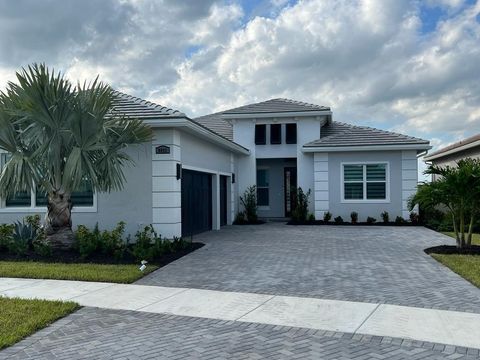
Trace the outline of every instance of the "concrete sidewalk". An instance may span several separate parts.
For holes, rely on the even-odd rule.
[[[0,278],[0,296],[74,301],[84,306],[186,316],[295,327],[359,334],[410,339],[480,349],[480,314],[428,309],[393,305],[307,298],[181,288],[54,280]]]

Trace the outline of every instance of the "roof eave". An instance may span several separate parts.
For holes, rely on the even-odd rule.
[[[439,159],[456,153],[476,147],[480,147],[480,140],[479,140],[472,142],[443,152],[439,153],[434,153],[429,156],[425,157],[424,161],[430,161]]]
[[[232,151],[238,154],[249,155],[250,151],[242,146],[219,135],[186,117],[181,118],[172,118],[150,119],[142,120],[153,128],[184,128],[202,137],[207,140]]]
[[[305,153],[322,152],[334,152],[357,151],[378,151],[387,150],[391,151],[398,150],[412,150],[423,151],[431,149],[431,146],[428,144],[386,144],[382,145],[365,145],[343,146],[303,146],[301,151]]]
[[[221,116],[222,119],[246,119],[269,118],[296,117],[301,117],[310,116],[312,117],[328,115],[332,115],[332,110],[312,110],[310,111],[296,111],[274,112],[262,112],[254,113],[256,112],[248,113],[223,113]]]

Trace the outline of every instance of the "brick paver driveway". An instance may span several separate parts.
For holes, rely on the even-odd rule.
[[[480,291],[422,252],[424,248],[452,240],[423,228],[309,226],[297,227],[280,224],[267,224],[260,226],[228,227],[219,232],[206,233],[194,239],[207,243],[205,247],[165,267],[141,280],[141,284],[304,296],[386,303],[480,312]],[[0,352],[0,359],[143,359],[384,359],[479,359],[479,350],[393,338],[346,334],[298,328],[126,311],[84,308],[17,344]]]
[[[198,236],[193,240],[207,243],[205,247],[153,273],[139,281],[141,284],[274,294],[396,304],[410,306],[480,312],[480,290],[446,268],[424,253],[423,249],[431,246],[453,242],[450,238],[422,227],[306,226],[293,226],[277,223],[269,223],[261,226],[232,226],[217,232],[210,232]]]

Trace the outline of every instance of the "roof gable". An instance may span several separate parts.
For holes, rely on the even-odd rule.
[[[329,107],[322,106],[298,101],[282,98],[278,98],[256,103],[247,105],[221,112],[226,115],[239,114],[271,113],[297,112],[320,111],[330,111]]]

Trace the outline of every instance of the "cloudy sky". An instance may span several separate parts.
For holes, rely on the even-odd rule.
[[[178,109],[193,117],[236,106],[277,97],[284,97],[333,107],[335,120],[378,127],[430,139],[434,147],[442,146],[480,131],[480,0],[307,0],[303,1],[273,0],[151,0],[0,0],[0,90],[19,68],[33,62],[44,62],[64,72],[72,79],[91,79],[97,75],[119,90]]]

